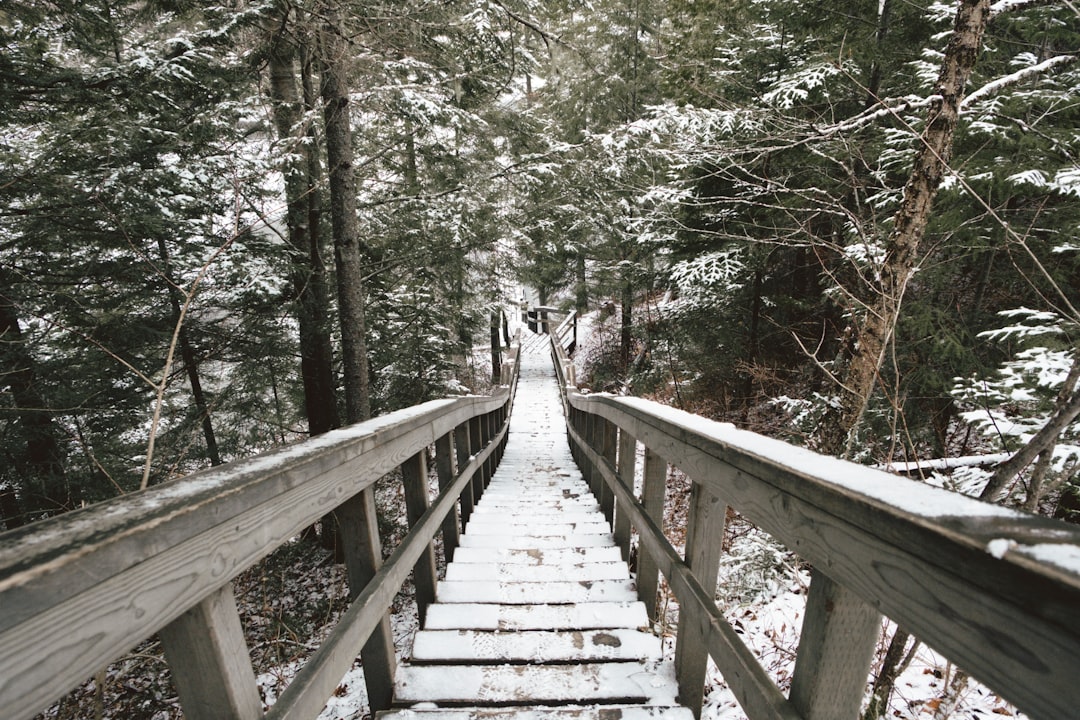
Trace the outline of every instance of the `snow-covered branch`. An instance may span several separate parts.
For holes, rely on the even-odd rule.
[[[1080,55],[1060,55],[1048,59],[1042,62],[1021,69],[1013,73],[998,78],[987,83],[964,98],[961,103],[961,111],[965,110],[970,105],[996,94],[1005,88],[1020,82],[1032,76],[1040,75],[1053,69],[1069,65],[1080,59]]]

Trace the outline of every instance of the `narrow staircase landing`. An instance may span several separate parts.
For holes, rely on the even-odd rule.
[[[526,720],[693,720],[690,711],[677,705],[675,682],[669,665],[662,661],[660,639],[648,631],[648,618],[604,516],[570,456],[553,368],[544,355],[522,353],[520,379],[504,458],[472,515],[426,617],[425,627],[416,633],[412,659],[397,669],[393,709],[379,714],[384,720],[500,720],[505,717]]]

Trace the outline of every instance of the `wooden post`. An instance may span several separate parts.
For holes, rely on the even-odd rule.
[[[230,582],[188,610],[159,632],[185,717],[194,720],[254,720],[263,716],[262,705]]]
[[[726,515],[726,504],[700,484],[694,481],[691,492],[686,539],[686,563],[692,573],[710,598],[714,597],[717,583],[719,558],[721,553]],[[689,622],[687,618],[680,617],[676,641],[676,673],[678,682],[680,702],[691,710],[697,718],[701,712],[708,656],[705,638],[690,628],[700,627],[702,623]],[[679,612],[685,612],[694,606],[690,605],[681,608]]]
[[[413,528],[430,506],[427,463],[427,450],[423,449],[401,465],[408,523]],[[434,602],[437,577],[434,548],[429,542],[414,566],[413,578],[416,591],[416,601],[421,628],[425,625],[427,607]]]
[[[618,476],[621,483],[633,496],[634,490],[636,459],[636,440],[626,429],[619,429],[618,464]],[[616,543],[621,549],[623,560],[629,562],[630,558],[631,528],[629,513],[627,508],[616,506],[613,532]]]
[[[613,470],[616,466],[617,440],[617,428],[614,423],[598,417],[599,425],[599,439],[600,446],[599,451],[601,455],[610,465]],[[614,492],[608,485],[602,474],[597,472],[597,480],[600,490],[599,496],[601,510],[610,526],[614,519]]]
[[[447,434],[438,438],[435,443],[436,457],[436,469],[440,491],[444,491],[453,481],[456,474],[455,469],[451,435]],[[442,524],[442,532],[445,561],[448,563],[452,561],[454,553],[460,542],[460,523],[458,507],[455,503]]]
[[[468,464],[471,454],[471,443],[470,422],[466,421],[454,429],[454,441],[457,463],[457,472],[460,473]],[[470,518],[477,499],[474,493],[471,481],[465,487],[460,498],[462,527]]]
[[[351,599],[355,598],[371,580],[382,564],[381,545],[379,537],[373,487],[369,486],[339,506],[335,512],[341,532]],[[390,709],[393,693],[396,658],[388,610],[360,651],[371,712]]]
[[[798,648],[790,695],[791,702],[805,720],[857,719],[859,713],[881,625],[881,615],[852,591],[837,584],[815,568],[812,572],[810,589]]]
[[[470,455],[474,455],[478,454],[485,444],[483,433],[485,424],[482,417],[478,416],[470,419],[469,423],[470,427],[469,437],[470,439]],[[487,484],[487,478],[485,477],[487,470],[487,465],[485,462],[477,471],[472,480],[474,502],[478,502],[482,496]]]
[[[597,473],[587,455],[584,455],[582,459],[581,468],[585,481],[596,499],[599,503],[600,494],[597,485]],[[582,411],[583,431],[581,434],[586,445],[593,449],[596,449],[595,428],[597,418],[588,412]]]
[[[666,491],[667,469],[666,461],[646,446],[644,459],[642,501],[646,513],[662,530]],[[639,547],[637,570],[637,582],[639,599],[645,604],[650,620],[657,621],[657,598],[659,582],[659,573],[656,561],[643,542]]]

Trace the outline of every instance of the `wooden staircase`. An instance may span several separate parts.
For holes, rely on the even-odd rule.
[[[661,640],[649,631],[645,606],[637,600],[635,586],[600,508],[570,458],[559,400],[549,364],[539,357],[523,364],[518,396],[529,400],[516,406],[505,457],[472,514],[415,640],[411,660],[399,666],[395,679],[394,709],[378,715],[385,719],[450,720],[515,717],[536,720],[563,718],[693,720],[690,711],[677,705],[674,675],[661,659]]]

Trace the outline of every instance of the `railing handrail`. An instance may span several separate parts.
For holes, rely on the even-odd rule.
[[[638,530],[644,556],[666,576],[679,601],[684,621],[691,623],[751,718],[855,717],[865,686],[873,645],[880,630],[880,611],[1033,717],[1068,717],[1080,702],[1080,545],[1080,527],[993,505],[878,470],[829,457],[643,399],[579,393],[567,383],[557,342],[552,345],[570,419],[568,431],[576,451],[602,481],[600,491],[616,503],[615,526],[629,522]],[[649,480],[649,462],[680,467],[695,484],[696,505],[729,505],[805,559],[815,568],[789,701],[783,697],[718,611],[707,588],[721,538],[704,538],[686,552],[708,558],[699,568],[679,557],[663,535],[654,510],[633,497],[633,444],[638,441],[646,447],[646,484]],[[723,531],[714,508],[712,517],[689,521]],[[828,699],[829,686],[844,686],[847,700]],[[846,628],[834,627],[833,615],[849,615]],[[840,704],[855,711],[836,712]]]
[[[501,450],[517,381],[516,349],[509,351],[509,383],[491,396],[471,396],[431,401],[243,460],[203,471],[0,535],[0,717],[29,718],[101,668],[223,589],[242,571],[250,567],[305,528],[370,488],[378,479],[474,424],[487,445],[477,441],[458,457],[464,466],[444,484],[440,468],[440,486],[444,488],[434,507],[417,521],[400,548],[410,566],[403,575],[388,562],[380,579],[403,579],[480,467],[489,473]],[[318,699],[313,714],[294,717],[315,717],[330,694]],[[392,598],[398,587],[376,593]],[[333,678],[330,693],[349,666]],[[180,689],[186,716],[194,718]],[[353,588],[353,596],[375,587]]]

